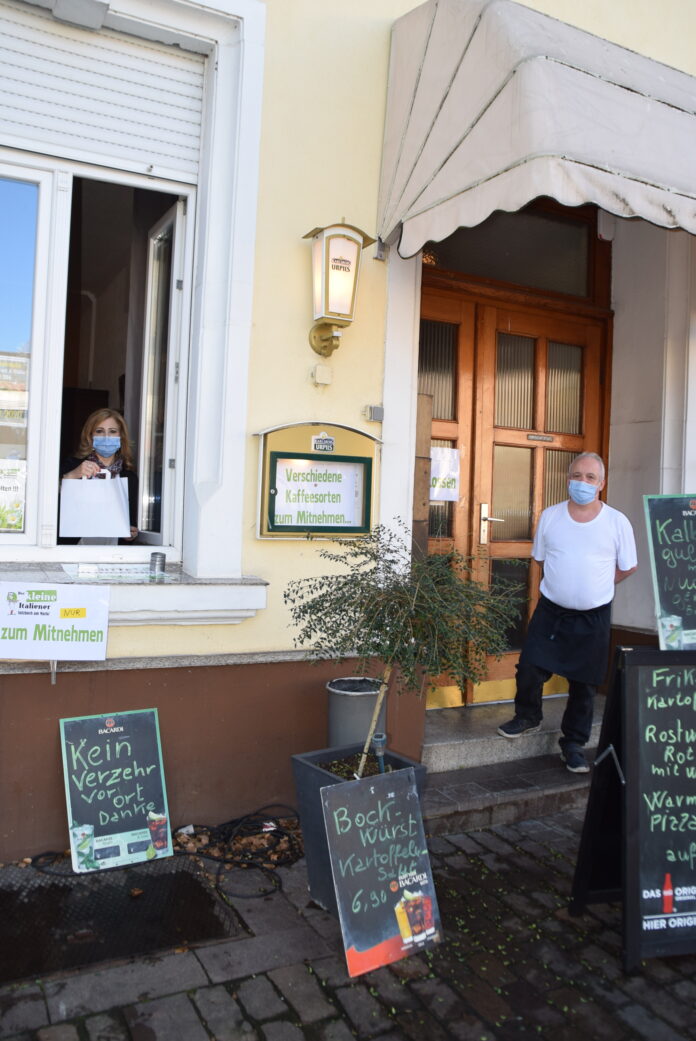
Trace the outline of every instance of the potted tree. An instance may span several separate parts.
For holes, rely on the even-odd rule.
[[[472,563],[453,549],[433,556],[410,551],[402,524],[395,528],[380,525],[364,538],[343,539],[320,551],[320,557],[334,566],[332,573],[291,581],[283,595],[296,628],[295,646],[307,647],[310,658],[340,662],[357,659],[359,673],[378,666],[379,691],[370,725],[361,744],[293,756],[293,769],[306,851],[310,891],[314,899],[330,909],[335,908],[328,851],[323,827],[320,788],[343,780],[318,764],[349,757],[362,749],[355,776],[362,777],[379,713],[393,675],[399,690],[414,690],[444,674],[461,687],[484,678],[487,655],[500,656],[506,649],[506,635],[518,613],[521,587],[506,582],[488,587],[472,578]],[[385,755],[386,767],[414,766],[420,791],[425,771],[422,766],[388,751]]]

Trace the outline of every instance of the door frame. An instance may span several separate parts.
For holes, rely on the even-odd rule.
[[[538,318],[597,323],[598,379],[600,399],[598,403],[599,452],[606,461],[608,451],[611,387],[612,310],[588,301],[491,283],[423,266],[420,317],[460,324],[457,352],[457,415],[454,421],[433,420],[432,438],[456,441],[463,447],[460,478],[461,496],[455,507],[454,525],[455,537],[428,539],[429,552],[438,552],[455,544],[467,556],[472,555],[478,546],[478,531],[473,513],[474,504],[481,502],[480,469],[474,465],[473,450],[479,436],[482,408],[479,362],[476,352],[482,322],[489,320],[493,309]],[[429,701],[429,707],[457,704],[451,688],[442,688],[442,695]],[[533,603],[538,599],[539,568],[532,564],[529,593]],[[471,683],[464,694],[464,703],[471,704],[478,699]],[[506,666],[494,663],[490,679],[494,680]],[[533,506],[536,517],[540,503],[540,491]],[[462,415],[462,401],[469,414]]]

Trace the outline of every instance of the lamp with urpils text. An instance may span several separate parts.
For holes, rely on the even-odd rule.
[[[318,354],[328,358],[339,345],[342,329],[353,321],[359,268],[362,249],[376,241],[356,227],[340,223],[322,228],[315,228],[303,237],[312,239],[313,309],[315,324],[309,332],[309,340],[312,347]]]

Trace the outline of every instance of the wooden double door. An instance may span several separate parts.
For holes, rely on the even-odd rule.
[[[501,295],[481,297],[469,292],[423,288],[418,390],[433,397],[432,445],[458,450],[460,474],[458,501],[430,503],[429,548],[432,553],[452,544],[465,555],[474,558],[478,577],[487,582],[506,577],[522,584],[520,623],[509,634],[509,651],[499,660],[489,660],[488,680],[465,692],[443,686],[429,701],[429,707],[469,702],[505,700],[514,697],[514,671],[527,622],[538,598],[540,568],[531,558],[533,532],[540,513],[548,505],[567,498],[566,474],[570,461],[582,451],[604,452],[606,442],[607,350],[609,319],[534,305]],[[546,691],[566,689],[554,677]]]

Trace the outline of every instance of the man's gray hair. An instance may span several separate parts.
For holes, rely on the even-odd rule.
[[[598,467],[600,474],[600,479],[605,480],[605,466],[603,460],[597,453],[591,452],[582,452],[573,459],[570,464],[568,469],[568,473],[571,473],[575,465],[580,459],[589,458],[595,461]]]

